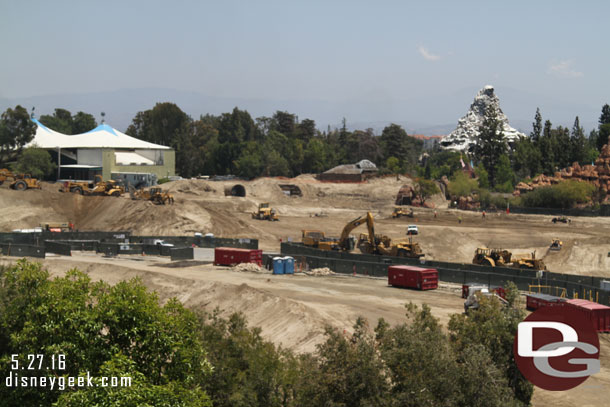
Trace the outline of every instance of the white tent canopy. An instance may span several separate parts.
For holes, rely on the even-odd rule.
[[[38,127],[34,139],[27,146],[36,144],[39,147],[47,149],[56,148],[107,148],[130,149],[160,149],[169,150],[170,147],[160,145],[144,141],[127,135],[105,124],[100,125],[94,129],[86,133],[75,135],[66,135],[55,131],[45,126],[36,119],[32,119]]]

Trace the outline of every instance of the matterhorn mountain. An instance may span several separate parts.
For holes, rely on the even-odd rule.
[[[459,119],[457,127],[453,132],[443,138],[440,144],[445,149],[457,151],[470,151],[472,147],[476,144],[476,137],[479,133],[479,129],[484,119],[486,111],[490,105],[494,107],[497,113],[497,118],[502,125],[504,137],[509,144],[526,135],[510,126],[507,118],[500,108],[499,100],[495,93],[493,86],[488,85],[479,91],[465,116]]]

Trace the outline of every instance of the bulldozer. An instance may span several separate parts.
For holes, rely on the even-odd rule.
[[[340,238],[339,245],[343,250],[351,250],[353,243],[348,240],[349,234],[352,230],[363,223],[367,223],[368,234],[360,234],[357,244],[357,246],[362,253],[383,255],[400,257],[419,258],[425,256],[418,243],[413,243],[412,239],[393,242],[388,236],[375,234],[374,225],[374,220],[371,212],[367,212],[366,216],[362,216],[348,223],[345,227]]]
[[[502,249],[491,249],[483,247],[476,249],[475,254],[472,261],[473,264],[482,265],[486,265],[494,267],[497,266],[507,266],[511,261],[512,253]]]
[[[100,175],[96,175],[93,185],[89,182],[79,182],[69,181],[65,182],[59,192],[70,192],[82,195],[93,196],[95,195],[100,196],[109,196],[120,197],[125,191],[124,187],[114,180],[103,181],[102,176]]]
[[[553,239],[549,248],[549,250],[554,251],[560,251],[562,248],[563,244],[561,240],[559,239]]]
[[[302,243],[306,246],[316,248],[323,250],[339,250],[340,248],[338,244],[340,242],[335,238],[331,238],[325,236],[324,232],[317,230],[302,230]]]
[[[414,217],[414,213],[412,207],[408,212],[406,209],[399,207],[395,207],[392,213],[392,218],[396,218],[405,217],[413,218]]]
[[[270,203],[259,203],[257,212],[254,212],[251,214],[253,219],[265,220],[274,221],[279,221],[279,217],[274,209],[270,207]]]
[[[472,262],[479,265],[485,265],[493,267],[500,266],[518,268],[524,268],[538,270],[546,270],[546,266],[542,259],[535,259],[535,251],[531,257],[519,257],[513,258],[512,253],[504,249],[477,248],[474,256]]]
[[[40,182],[36,178],[32,178],[30,174],[15,174],[7,169],[0,169],[0,186],[8,179],[12,179],[12,181],[8,186],[12,189],[22,191],[28,189],[41,189]]]
[[[130,184],[129,189],[130,196],[132,200],[147,200],[159,205],[174,204],[174,199],[173,195],[168,192],[163,191],[160,187],[152,187],[147,190],[143,189],[137,190],[132,186]]]

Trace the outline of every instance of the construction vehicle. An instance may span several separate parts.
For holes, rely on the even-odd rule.
[[[306,246],[316,248],[323,250],[339,250],[340,248],[338,244],[340,242],[335,238],[331,238],[325,236],[324,232],[317,230],[302,230],[302,243]]]
[[[508,301],[503,298],[494,291],[490,292],[488,288],[479,286],[473,286],[468,288],[468,295],[466,300],[464,303],[464,311],[467,315],[471,310],[477,310],[480,306],[479,302],[481,297],[489,297],[496,298],[502,304],[506,306],[509,305]]]
[[[482,247],[484,248],[478,248],[475,250],[475,254],[472,261],[473,264],[482,265],[486,265],[494,267],[497,266],[504,266],[508,265],[511,261],[512,253],[502,249],[491,249]]]
[[[129,189],[130,196],[132,200],[145,200],[152,201],[153,203],[162,205],[174,203],[174,199],[173,195],[168,192],[163,191],[160,187],[152,187],[148,189],[143,189],[137,190],[132,186],[130,184]]]
[[[494,267],[499,266],[519,268],[525,268],[537,270],[546,270],[546,267],[542,259],[535,259],[535,251],[531,257],[519,257],[513,258],[512,253],[506,250],[502,249],[476,248],[472,262],[473,264],[484,265]]]
[[[558,217],[554,217],[552,220],[552,221],[555,225],[557,222],[568,224],[566,223],[571,223],[571,219],[570,219],[565,216],[562,216]]]
[[[414,217],[414,213],[412,207],[408,212],[406,209],[399,207],[395,207],[391,216],[394,218],[407,217],[412,218]]]
[[[274,209],[270,207],[270,203],[259,203],[257,212],[252,212],[252,218],[254,219],[274,221],[279,221],[279,217]]]
[[[36,178],[32,178],[30,174],[16,174],[7,169],[0,169],[0,186],[8,179],[12,179],[12,181],[9,185],[10,188],[21,191],[28,189],[41,189],[41,186],[39,182]]]
[[[352,230],[363,223],[367,223],[368,234],[360,234],[357,245],[361,252],[367,254],[374,254],[401,257],[418,258],[425,256],[418,243],[413,243],[411,239],[407,241],[392,242],[390,238],[384,235],[375,234],[374,225],[374,220],[371,212],[367,212],[366,216],[359,217],[347,224],[343,231],[338,245],[344,250],[352,250],[347,248],[349,244],[348,235]]]
[[[45,223],[41,223],[40,226],[41,229],[46,231],[55,232],[62,232],[73,231],[74,229],[74,225],[70,222],[47,222]]]
[[[111,196],[120,197],[125,192],[125,188],[118,182],[114,180],[103,181],[102,176],[96,174],[94,183],[83,181],[73,182],[75,181],[68,181],[64,182],[63,186],[60,190],[60,192],[70,192],[82,195],[93,196],[93,195],[104,196]]]
[[[553,239],[549,248],[549,250],[554,251],[560,251],[562,248],[563,244],[561,240],[559,239]]]
[[[542,259],[536,259],[535,254],[535,250],[530,257],[523,257],[513,258],[510,265],[512,267],[519,268],[523,268],[537,270],[547,270],[546,266]]]

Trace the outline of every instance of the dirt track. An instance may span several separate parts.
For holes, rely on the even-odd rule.
[[[215,182],[199,180],[179,181],[164,185],[177,197],[174,206],[156,206],[148,202],[131,200],[127,197],[85,197],[57,192],[57,185],[44,184],[42,191],[13,191],[0,186],[0,230],[7,231],[17,228],[32,228],[42,222],[71,221],[81,230],[130,230],[135,234],[183,235],[198,232],[211,232],[218,236],[258,238],[261,249],[279,252],[280,240],[300,240],[300,229],[319,229],[330,235],[339,235],[345,223],[369,210],[374,213],[378,231],[395,239],[404,237],[406,225],[413,223],[420,227],[420,235],[416,238],[429,258],[449,261],[470,262],[475,248],[482,246],[506,248],[516,254],[536,252],[536,257],[543,257],[550,271],[610,277],[610,218],[575,218],[570,225],[552,224],[550,216],[488,214],[485,220],[479,214],[446,209],[446,203],[438,196],[432,200],[438,207],[436,219],[431,209],[415,209],[415,219],[391,219],[390,215],[398,188],[409,181],[392,178],[379,179],[365,184],[329,184],[316,182],[311,176],[302,176],[292,180],[260,179],[250,182]],[[434,292],[421,292],[389,288],[385,281],[378,279],[338,277],[274,276],[264,274],[240,273],[205,265],[175,268],[167,259],[136,256],[111,260],[83,252],[70,258],[50,257],[43,262],[56,276],[75,266],[92,276],[112,283],[139,275],[148,287],[158,291],[162,300],[175,296],[191,308],[211,310],[217,306],[225,312],[243,311],[251,324],[262,328],[264,337],[300,352],[312,350],[322,339],[321,333],[326,324],[349,331],[357,316],[365,316],[373,327],[380,316],[392,323],[404,322],[404,304],[410,301],[430,304],[435,315],[445,324],[452,313],[461,312],[463,303],[456,288],[448,285]],[[602,372],[589,379],[585,384],[567,392],[555,393],[536,390],[534,398],[534,406],[598,406],[607,403],[605,394],[610,390],[610,339],[606,334],[602,339]],[[280,214],[280,222],[254,221],[250,215],[259,202],[269,202]],[[279,188],[279,183],[293,183],[301,188],[304,197],[287,197]],[[247,197],[224,197],[224,186],[245,185]],[[565,243],[562,252],[546,253],[551,239],[558,237]]]

